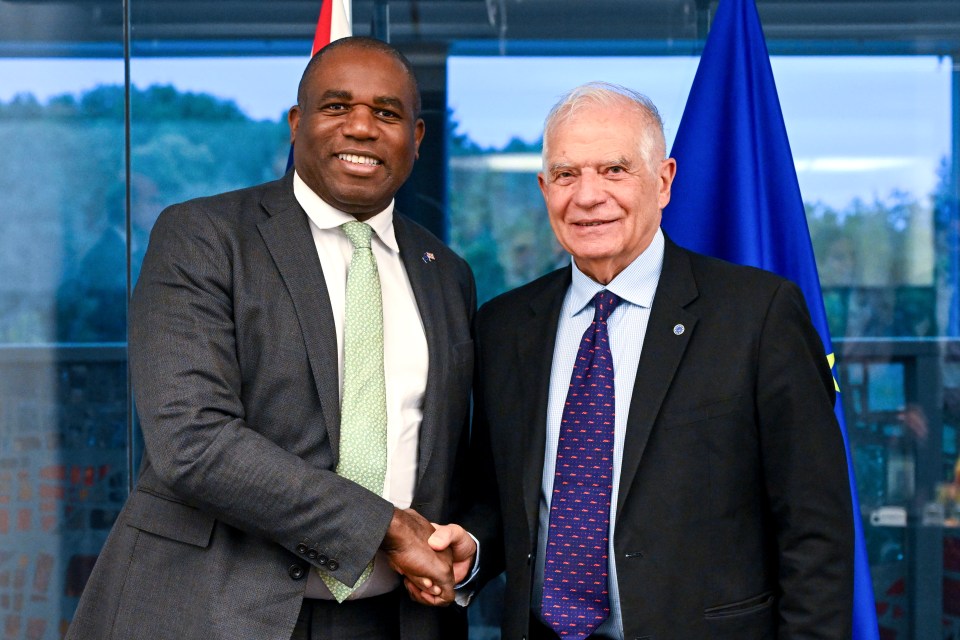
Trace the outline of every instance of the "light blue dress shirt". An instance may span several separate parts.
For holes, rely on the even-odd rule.
[[[614,539],[620,472],[630,404],[640,357],[651,309],[663,262],[664,238],[660,229],[645,251],[607,285],[603,286],[582,273],[574,261],[572,265],[572,280],[561,309],[552,364],[546,427],[546,442],[539,514],[539,533],[534,590],[534,610],[540,610],[545,550],[561,420],[574,363],[582,336],[593,320],[594,310],[590,303],[595,294],[605,289],[623,299],[607,321],[610,346],[614,362],[615,430],[609,545],[609,583],[610,617],[594,632],[599,636],[622,640],[623,630],[614,549]]]

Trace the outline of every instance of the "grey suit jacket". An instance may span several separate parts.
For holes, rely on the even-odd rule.
[[[140,476],[101,553],[67,637],[78,640],[134,639],[185,640],[289,639],[301,605],[308,570],[322,565],[346,583],[354,581],[378,549],[394,507],[381,497],[336,475],[339,415],[336,336],[325,281],[305,213],[293,197],[292,172],[280,181],[169,207],[156,224],[130,308],[129,362],[146,447]],[[465,447],[473,363],[472,320],[475,304],[474,282],[468,266],[430,233],[404,217],[395,214],[396,237],[424,325],[429,351],[429,369],[419,444],[418,479],[412,507],[432,521],[448,522],[460,494],[456,460]],[[449,638],[463,626],[455,609],[437,610],[405,601],[400,619],[404,639]]]
[[[833,413],[834,386],[820,340],[812,326],[801,294],[794,284],[767,272],[734,265],[686,251],[668,240],[629,409],[621,470],[614,546],[625,638],[632,640],[693,640],[723,638],[734,640],[848,639],[852,607],[853,518],[842,438]],[[478,365],[471,460],[476,502],[461,522],[480,539],[482,550],[480,583],[505,569],[507,578],[502,637],[517,640],[527,634],[533,585],[550,374],[559,313],[571,279],[568,267],[486,303],[477,314]]]

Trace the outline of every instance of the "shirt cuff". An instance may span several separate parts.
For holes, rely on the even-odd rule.
[[[466,532],[475,543],[476,549],[471,570],[468,576],[462,581],[454,587],[455,591],[455,603],[462,607],[468,606],[474,597],[476,590],[467,588],[470,582],[474,580],[479,570],[480,560],[480,546],[479,542],[475,536],[469,532]]]

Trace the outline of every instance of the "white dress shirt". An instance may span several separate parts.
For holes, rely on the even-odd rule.
[[[613,478],[609,532],[609,582],[610,617],[594,632],[597,636],[622,640],[623,632],[614,548],[614,538],[620,474],[629,411],[640,357],[654,296],[662,268],[665,238],[659,228],[649,247],[605,287],[582,273],[573,260],[572,281],[561,308],[551,372],[546,430],[546,441],[539,514],[539,533],[533,604],[534,611],[540,611],[546,544],[560,427],[574,362],[584,332],[594,319],[594,309],[590,303],[595,294],[605,289],[619,296],[622,301],[614,310],[607,320],[609,341],[614,363],[615,408]]]
[[[387,406],[387,467],[382,496],[401,509],[408,508],[412,502],[416,479],[419,436],[428,369],[428,348],[422,322],[408,277],[401,260],[393,226],[393,200],[385,210],[365,221],[374,231],[371,245],[380,279],[384,320],[384,360]],[[343,333],[346,278],[354,248],[340,227],[343,223],[356,220],[353,216],[336,209],[324,201],[294,173],[294,195],[307,214],[322,268],[335,323],[338,348],[338,369],[342,396],[343,352]],[[389,567],[384,555],[378,551],[372,576],[352,594],[350,599],[379,595],[396,589],[402,578]],[[311,598],[334,599],[315,571],[310,571],[305,596]]]

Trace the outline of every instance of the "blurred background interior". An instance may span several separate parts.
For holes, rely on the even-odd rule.
[[[126,305],[152,225],[162,208],[174,202],[270,180],[284,173],[288,150],[286,115],[311,46],[321,0],[236,1],[232,0],[0,0],[0,639],[61,638],[101,545],[136,475],[140,444],[126,371]],[[805,203],[834,343],[883,640],[960,640],[960,209],[960,3],[956,0],[757,0]],[[536,183],[542,119],[559,94],[580,82],[607,79],[647,93],[662,110],[670,148],[717,2],[701,0],[353,0],[353,32],[389,40],[411,58],[421,83],[428,132],[413,178],[398,197],[398,208],[447,239],[474,267],[482,301],[566,262],[552,238]],[[496,638],[500,603],[496,585],[470,610],[475,639]]]

